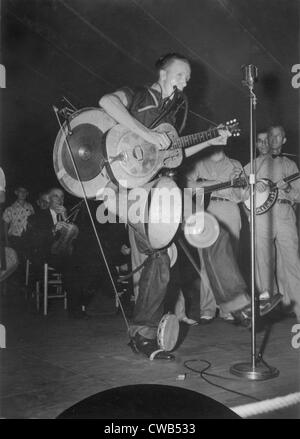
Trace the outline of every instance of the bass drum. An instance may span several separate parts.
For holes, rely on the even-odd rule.
[[[54,169],[58,179],[63,188],[71,194],[84,199],[84,196],[81,184],[78,180],[76,174],[66,141],[66,138],[70,146],[87,198],[101,198],[102,191],[110,180],[105,167],[105,133],[117,123],[100,108],[85,108],[73,113],[69,118],[68,123],[64,122],[63,127],[59,132],[56,138],[54,147],[53,156]]]
[[[111,194],[107,194],[103,203],[111,214],[118,216],[121,222],[128,223],[130,227],[134,229],[136,234],[146,241],[148,246],[155,250],[161,249],[169,245],[173,239],[178,229],[181,220],[182,206],[182,196],[181,191],[175,182],[170,177],[161,177],[139,188],[135,188],[128,191],[124,190],[119,192],[115,192],[115,197]]]

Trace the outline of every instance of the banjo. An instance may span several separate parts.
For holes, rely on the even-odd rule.
[[[267,187],[265,191],[261,192],[256,191],[255,196],[255,211],[256,215],[261,215],[265,213],[270,210],[275,203],[278,197],[279,190],[276,183],[272,182],[270,179],[264,178],[257,181],[259,182],[263,182]],[[298,172],[283,179],[284,183],[289,183],[299,178],[300,178],[300,173]],[[246,210],[250,211],[250,195],[249,198],[243,202]]]

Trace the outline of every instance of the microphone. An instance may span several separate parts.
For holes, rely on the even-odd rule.
[[[251,64],[249,65],[243,65],[241,68],[243,72],[243,77],[242,84],[249,87],[253,87],[255,81],[256,82],[258,78],[258,71],[257,67]]]

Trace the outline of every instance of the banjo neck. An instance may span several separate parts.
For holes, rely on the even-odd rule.
[[[287,177],[283,178],[283,180],[285,183],[289,183],[298,179],[299,177],[300,179],[300,172],[296,172],[298,173],[295,173]],[[272,182],[270,185],[270,188],[273,189],[277,188],[277,183]]]
[[[299,178],[300,178],[300,172],[296,172],[298,173],[295,173],[283,179],[284,182],[289,183]]]
[[[232,187],[242,187],[246,185],[247,185],[246,181],[240,178],[236,178],[236,179],[208,186],[204,187],[206,186],[203,187],[204,191],[204,194],[207,194],[212,192]]]

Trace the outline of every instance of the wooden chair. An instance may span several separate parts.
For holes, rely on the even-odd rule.
[[[39,311],[40,307],[40,300],[41,292],[43,295],[43,314],[47,316],[48,310],[48,301],[52,299],[56,299],[60,298],[64,300],[64,309],[67,310],[67,293],[63,288],[62,281],[62,277],[61,273],[57,272],[54,268],[49,266],[48,263],[44,263],[43,268],[43,281],[39,280],[36,281],[35,289],[35,293],[37,310]]]

